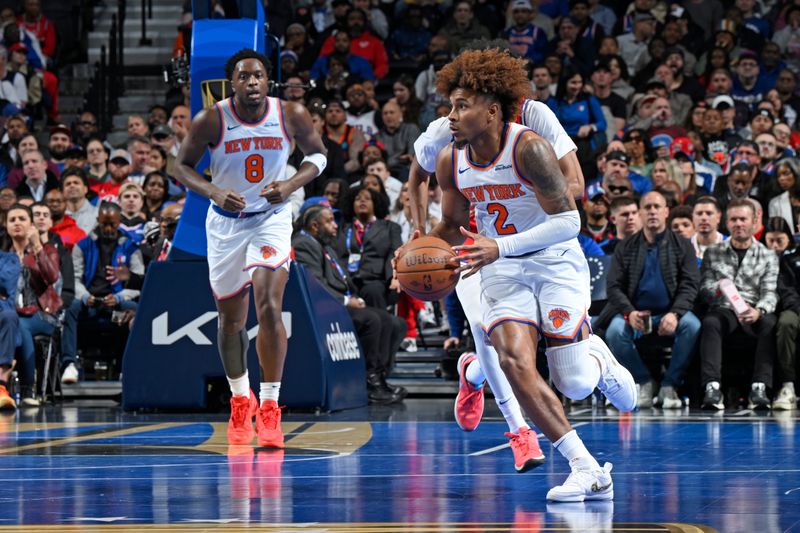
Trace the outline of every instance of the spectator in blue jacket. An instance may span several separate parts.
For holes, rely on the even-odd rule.
[[[351,41],[349,34],[343,30],[334,34],[334,50],[332,54],[319,57],[315,62],[312,67],[310,75],[312,79],[316,79],[327,76],[329,67],[328,64],[329,59],[332,55],[337,54],[344,58],[347,69],[351,75],[360,77],[361,79],[372,80],[376,79],[372,66],[366,59],[350,53]]]
[[[66,311],[62,345],[61,365],[63,369],[62,383],[69,384],[77,382],[78,374],[75,364],[77,347],[77,328],[80,320],[94,319],[101,315],[110,316],[113,311],[134,311],[137,305],[133,300],[138,297],[144,273],[144,263],[138,245],[126,231],[120,229],[121,210],[118,205],[104,202],[98,210],[98,225],[88,236],[77,243],[72,252],[75,275],[75,299]]]

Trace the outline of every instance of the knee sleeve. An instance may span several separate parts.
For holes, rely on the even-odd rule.
[[[581,401],[592,393],[600,378],[600,369],[596,362],[589,356],[589,339],[566,345],[546,348],[546,353],[551,376],[557,389],[568,398]]]
[[[226,335],[221,327],[218,330],[217,343],[226,376],[231,377],[238,377],[243,375],[247,369],[247,354],[249,346],[249,340],[246,328],[241,330],[237,334],[231,335]]]

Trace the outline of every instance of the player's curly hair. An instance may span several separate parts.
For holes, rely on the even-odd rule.
[[[237,63],[245,59],[255,59],[261,62],[268,74],[271,70],[271,63],[268,57],[252,49],[241,49],[228,59],[225,66],[225,75],[227,80],[232,80],[233,76],[233,73]]]
[[[501,107],[504,121],[512,120],[518,113],[521,102],[532,95],[531,84],[527,76],[524,60],[512,56],[508,51],[497,48],[490,48],[482,50],[468,50],[461,53],[451,62],[443,67],[438,74],[436,82],[437,91],[447,99],[456,88],[468,89],[477,93],[497,100]]]

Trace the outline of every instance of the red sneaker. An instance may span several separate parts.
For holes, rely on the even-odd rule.
[[[466,352],[460,356],[457,366],[459,377],[459,390],[455,401],[454,410],[454,415],[458,426],[465,431],[472,431],[476,429],[482,417],[484,406],[484,384],[477,388],[466,379],[466,368],[473,361],[478,358],[474,353]]]
[[[277,448],[284,448],[284,436],[281,429],[281,409],[274,400],[266,400],[258,410],[256,417],[256,428],[258,436],[258,446]]]
[[[10,395],[6,387],[1,385],[0,386],[0,409],[16,409],[16,403],[14,399]]]
[[[538,441],[537,434],[529,428],[521,428],[518,434],[505,432],[505,436],[510,437],[510,445],[513,452],[515,463],[515,468],[517,472],[522,473],[541,465],[545,462],[545,457],[539,445]]]
[[[231,405],[231,415],[229,422],[227,433],[229,445],[245,445],[250,443],[254,436],[254,432],[252,423],[252,419],[256,412],[258,407],[258,403],[254,393],[251,389],[249,397],[239,396],[232,396],[230,401]]]

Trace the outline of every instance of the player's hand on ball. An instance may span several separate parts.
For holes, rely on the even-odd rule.
[[[402,287],[400,287],[397,277],[396,270],[397,272],[397,261],[398,257],[401,257],[404,251],[407,244],[415,239],[420,237],[420,230],[415,230],[409,240],[405,243],[395,250],[391,263],[393,275],[391,284],[393,285],[397,282],[397,288],[398,292],[402,292]],[[394,288],[391,285],[390,288]]]
[[[459,259],[462,263],[466,261],[466,264],[463,264],[456,269],[456,274],[464,273],[464,278],[472,276],[476,273],[483,267],[495,261],[499,258],[499,248],[495,239],[480,235],[469,231],[463,227],[459,229],[465,237],[472,238],[474,242],[471,244],[451,247],[455,253],[459,254]]]
[[[231,189],[217,189],[212,193],[211,198],[217,206],[227,211],[237,212],[241,211],[245,208],[246,204],[244,197],[242,195]]]
[[[266,198],[269,203],[273,204],[277,204],[285,202],[293,191],[287,182],[283,181],[281,182],[273,182],[268,185],[261,191],[260,196]]]

